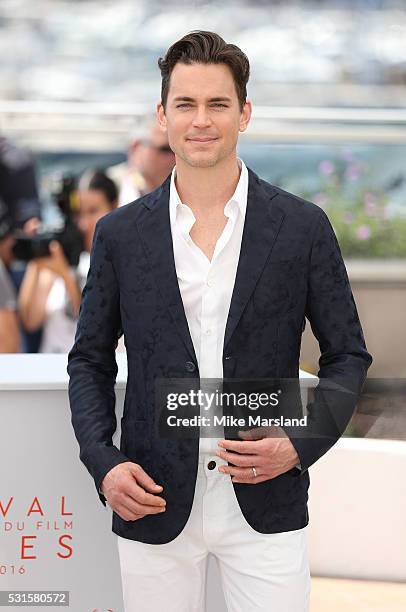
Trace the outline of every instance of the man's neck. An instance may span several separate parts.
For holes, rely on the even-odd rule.
[[[179,158],[176,159],[176,169],[175,184],[181,201],[189,206],[194,210],[202,212],[205,210],[223,209],[226,203],[230,200],[236,189],[240,176],[240,169],[238,165],[237,156],[230,158],[226,158],[214,166],[208,167],[192,167]]]

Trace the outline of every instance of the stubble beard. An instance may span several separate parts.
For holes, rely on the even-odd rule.
[[[225,151],[225,150],[215,152],[210,156],[203,155],[199,156],[198,153],[196,156],[190,155],[184,149],[179,156],[187,164],[192,167],[199,168],[207,168],[216,166],[217,164],[230,155],[233,149]]]

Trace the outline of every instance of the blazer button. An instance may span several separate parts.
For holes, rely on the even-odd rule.
[[[187,361],[185,364],[186,371],[190,372],[194,372],[196,369],[196,367],[194,363],[190,361]]]

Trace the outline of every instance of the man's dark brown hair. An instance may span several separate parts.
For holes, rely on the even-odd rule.
[[[189,33],[173,44],[168,50],[164,58],[159,58],[158,63],[162,76],[161,101],[165,111],[168,96],[170,76],[175,65],[179,62],[186,64],[198,63],[211,64],[223,63],[229,67],[232,73],[239,102],[241,113],[247,96],[246,86],[249,78],[250,69],[249,60],[240,48],[233,44],[227,43],[217,33],[196,30]]]

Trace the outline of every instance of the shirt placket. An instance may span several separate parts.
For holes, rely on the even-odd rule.
[[[221,382],[223,374],[221,345],[223,340],[220,335],[223,331],[221,325],[221,316],[222,310],[220,302],[221,298],[219,267],[220,256],[230,239],[235,225],[235,215],[228,219],[226,227],[216,244],[212,259],[208,266],[202,293],[201,324],[200,359],[199,369],[201,378],[201,388],[204,393],[215,394],[216,390],[220,392],[222,387]],[[222,438],[223,434],[220,428],[214,426],[213,419],[214,415],[221,416],[222,408],[214,401],[211,405],[209,412],[205,409],[209,403],[205,395],[201,407],[201,414],[211,415],[211,427],[205,429],[205,436],[201,438],[200,451],[211,455],[216,449],[216,440]]]

